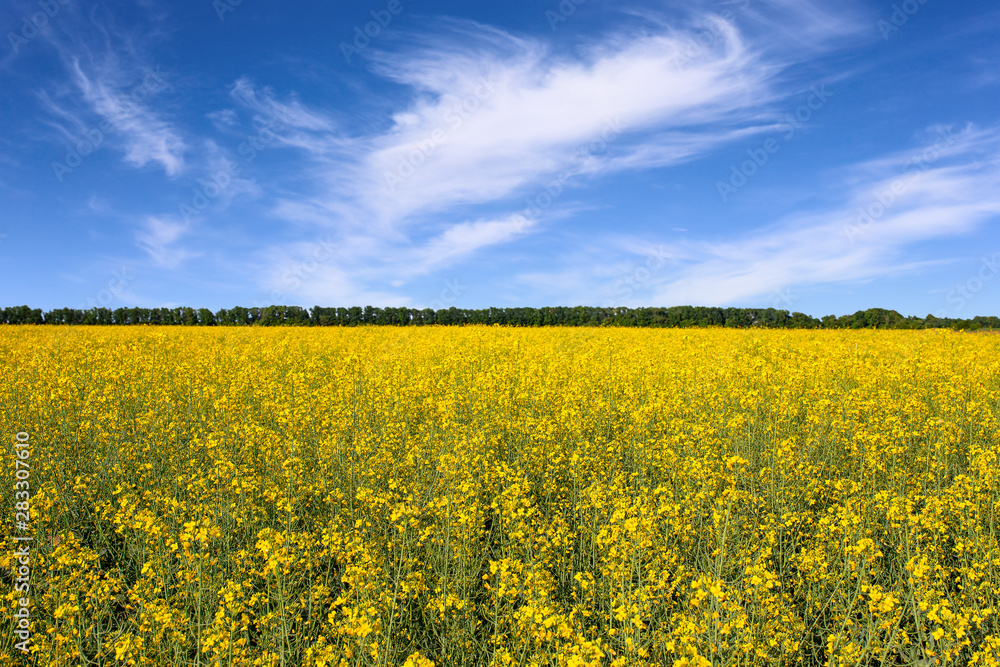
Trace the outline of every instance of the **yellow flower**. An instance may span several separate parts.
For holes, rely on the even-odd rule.
[[[415,652],[409,655],[403,665],[403,667],[434,667],[435,663],[425,657],[419,652]]]
[[[941,664],[991,665],[1000,640],[988,633],[1000,605],[999,548],[989,530],[1000,473],[1000,337],[929,331],[605,328],[427,327],[0,327],[0,372],[19,381],[0,385],[0,423],[32,430],[32,526],[40,537],[30,553],[31,615],[38,652],[52,665],[78,664],[82,647],[92,662],[157,666],[199,652],[205,665],[279,665],[286,646],[308,667],[345,667],[364,661],[425,667],[432,661],[416,649],[434,645],[434,661],[590,667],[612,664],[795,664],[802,654],[825,653],[831,665],[869,663],[892,633],[904,648],[920,641],[899,624],[914,605],[920,634],[929,626]],[[21,567],[9,538],[0,559],[9,577]],[[7,591],[7,608],[17,610],[18,594]],[[32,405],[29,425],[18,406]],[[655,311],[668,320],[683,311]],[[837,621],[819,629],[816,617]]]

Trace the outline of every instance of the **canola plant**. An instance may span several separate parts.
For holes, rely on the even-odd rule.
[[[0,326],[0,431],[5,441],[0,569],[0,665],[388,666],[891,665],[1000,665],[1000,546],[997,533],[1000,390],[1000,337],[944,331],[827,331],[460,327],[259,328],[68,327]]]

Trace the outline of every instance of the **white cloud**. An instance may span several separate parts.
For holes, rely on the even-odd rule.
[[[456,261],[467,258],[480,249],[512,240],[529,231],[536,224],[522,215],[513,215],[505,219],[455,224],[438,236],[431,239],[422,246],[414,249],[399,264],[406,275],[418,275],[448,266]]]
[[[136,233],[136,245],[147,253],[158,266],[170,269],[178,268],[185,261],[201,254],[189,251],[179,246],[179,242],[188,232],[188,225],[168,218],[150,216],[145,220],[142,230]]]
[[[114,134],[122,137],[126,162],[138,167],[143,167],[150,163],[158,163],[170,177],[177,175],[184,169],[185,143],[170,124],[143,102],[147,96],[152,95],[166,85],[162,74],[147,70],[143,78],[135,80],[133,84],[121,84],[126,74],[112,61],[91,69],[74,57],[70,66],[72,76],[86,104],[106,122],[112,124]]]
[[[271,90],[264,89],[258,93],[250,79],[244,77],[237,80],[230,89],[230,93],[234,100],[257,113],[256,121],[265,123],[276,121],[300,130],[328,132],[334,129],[332,122],[321,113],[308,110],[296,99],[283,103],[276,100]]]
[[[564,191],[604,173],[676,164],[702,155],[725,143],[774,128],[775,115],[770,106],[783,97],[774,81],[793,57],[764,56],[761,44],[747,40],[734,24],[710,14],[694,20],[621,31],[584,47],[575,56],[554,54],[541,42],[470,22],[452,21],[434,35],[410,36],[398,52],[367,50],[375,72],[411,89],[411,103],[388,115],[389,127],[378,133],[349,137],[325,111],[308,107],[295,98],[282,102],[272,91],[255,87],[248,79],[239,79],[232,88],[233,99],[262,118],[283,118],[280,145],[304,151],[309,159],[299,172],[306,192],[278,200],[272,212],[279,218],[298,225],[334,229],[352,241],[366,238],[375,249],[372,255],[344,257],[340,266],[358,268],[345,273],[357,281],[380,272],[369,270],[373,260],[384,276],[393,264],[385,258],[403,259],[403,271],[431,272],[529,231],[528,225],[512,235],[510,221],[525,208],[522,197],[535,194],[555,177]],[[482,205],[508,207],[508,213],[483,217],[456,209]],[[783,2],[801,13],[809,3]],[[413,251],[401,253],[395,244],[408,243]],[[558,205],[542,216],[557,215]],[[842,21],[830,30],[842,31]]]
[[[594,269],[561,297],[572,300],[590,293],[622,300],[620,305],[727,305],[757,301],[792,285],[799,288],[814,285],[858,282],[909,273],[943,262],[941,257],[921,261],[908,251],[914,244],[969,234],[1000,215],[1000,129],[981,130],[970,127],[954,134],[952,142],[931,142],[912,151],[897,153],[856,165],[845,172],[842,203],[825,211],[793,214],[775,224],[723,242],[697,241],[665,241],[659,254],[668,260],[641,281],[629,280],[642,264],[642,251],[624,239],[610,239],[587,257]],[[565,270],[557,268],[552,272],[520,275],[522,284],[549,289]],[[617,272],[621,279],[607,280],[608,248],[616,249],[613,258],[633,260]]]
[[[187,146],[180,133],[162,111],[164,94],[171,89],[169,77],[158,65],[152,65],[139,45],[155,36],[159,30],[153,26],[145,26],[140,40],[135,30],[122,29],[115,23],[115,17],[105,10],[103,17],[97,16],[102,8],[98,6],[91,11],[85,23],[79,15],[75,29],[60,36],[54,31],[46,32],[44,39],[55,50],[69,77],[69,83],[56,90],[53,97],[43,91],[39,96],[52,116],[49,123],[61,129],[65,139],[75,145],[85,132],[92,135],[103,126],[104,141],[123,150],[126,163],[139,168],[157,164],[170,177],[183,173]]]
[[[669,164],[690,158],[746,130],[746,111],[775,96],[767,84],[774,68],[757,61],[732,25],[715,20],[719,41],[692,59],[686,55],[695,38],[681,30],[614,38],[592,46],[584,57],[573,61],[546,53],[542,45],[490,30],[482,43],[465,51],[454,45],[432,46],[397,57],[381,53],[379,70],[414,89],[415,101],[386,133],[363,141],[357,167],[340,197],[351,199],[380,225],[394,225],[422,212],[446,210],[455,205],[499,201],[574,165],[574,155],[614,126],[611,157],[595,160],[587,171]],[[672,133],[649,135],[669,128]]]
[[[238,125],[238,119],[235,110],[227,108],[208,113],[206,117],[213,122],[217,129],[228,130]]]

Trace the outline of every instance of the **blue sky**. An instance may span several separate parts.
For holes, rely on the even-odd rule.
[[[821,316],[874,307],[953,317],[1000,313],[1000,7],[995,2],[762,0],[663,2],[579,0],[490,3],[400,0],[348,3],[211,0],[90,4],[71,0],[12,1],[0,7],[0,250],[2,306],[64,307],[291,305],[453,307],[576,305],[618,306],[683,305],[776,307]]]

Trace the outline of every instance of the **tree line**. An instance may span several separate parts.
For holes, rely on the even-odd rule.
[[[569,307],[461,309],[453,307],[439,310],[398,307],[303,307],[274,305],[265,307],[237,307],[213,312],[206,308],[91,308],[86,310],[63,308],[45,311],[24,306],[3,308],[0,312],[0,324],[243,326],[342,326],[381,325],[402,326],[479,324],[527,327],[550,326],[700,327],[711,326],[738,328],[756,327],[794,329],[840,328],[863,329],[912,329],[945,328],[971,330],[1000,328],[1000,317],[980,316],[968,319],[904,316],[893,310],[874,308],[839,317],[832,315],[817,318],[801,313],[778,309],[697,307],[692,306],[627,308],[623,307]]]

